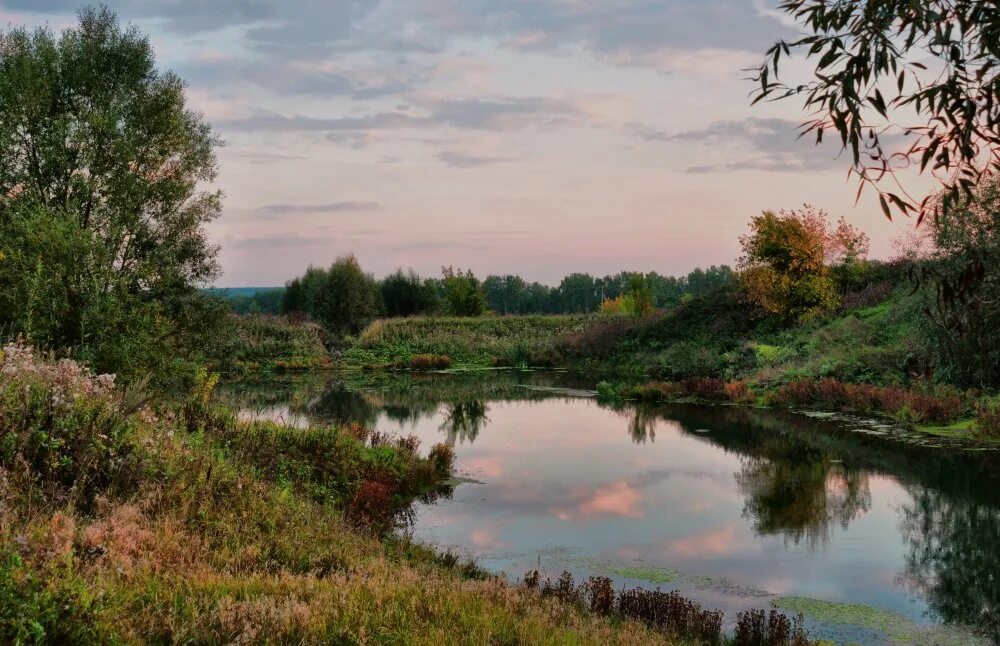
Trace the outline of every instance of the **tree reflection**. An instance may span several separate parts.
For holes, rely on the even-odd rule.
[[[982,630],[996,643],[1000,643],[1000,517],[1000,508],[974,500],[948,497],[937,491],[923,487],[911,487],[912,502],[903,506],[901,527],[908,550],[906,558],[906,580],[913,590],[927,600],[933,612],[944,622],[970,626]]]
[[[372,427],[377,419],[377,408],[361,392],[349,390],[343,382],[332,382],[322,394],[308,402],[293,403],[290,409],[294,412],[302,412],[314,423],[333,423],[339,425],[351,423],[360,423]]]
[[[481,431],[489,421],[487,415],[489,408],[484,401],[476,399],[447,404],[445,408],[446,414],[445,419],[439,428],[446,433],[446,442],[453,446],[457,440],[463,443],[467,441],[473,443]]]
[[[654,443],[655,439],[656,426],[660,419],[660,415],[654,410],[650,408],[641,406],[633,407],[633,408],[625,413],[629,419],[629,433],[634,443],[644,443],[648,440]]]
[[[848,469],[821,452],[783,442],[765,442],[762,453],[767,457],[744,458],[741,470],[735,476],[740,489],[747,497],[742,514],[753,521],[755,531],[764,535],[778,534],[797,545],[803,542],[811,549],[826,545],[830,539],[832,526],[837,523],[845,530],[850,522],[871,509],[871,495],[867,473]]]

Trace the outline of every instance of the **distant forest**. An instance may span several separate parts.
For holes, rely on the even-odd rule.
[[[477,285],[488,309],[497,314],[564,314],[597,312],[603,302],[617,298],[627,292],[633,277],[641,277],[653,296],[657,308],[669,307],[712,290],[733,280],[733,272],[730,266],[712,266],[706,269],[698,268],[681,277],[665,276],[655,273],[623,272],[598,278],[587,273],[573,273],[563,278],[556,287],[528,281],[517,275],[489,275]],[[446,279],[424,278],[401,270],[378,281],[383,300],[382,309],[385,315],[430,314],[448,314]],[[233,312],[239,314],[282,314],[291,309],[287,292],[290,286],[294,291],[300,278],[283,287],[251,287],[213,288],[208,291],[226,298]],[[393,298],[402,284],[419,286],[425,296],[423,306],[415,311],[402,311],[392,305]]]

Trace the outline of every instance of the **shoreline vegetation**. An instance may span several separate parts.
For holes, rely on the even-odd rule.
[[[320,327],[306,318],[253,315],[234,318],[240,339],[253,337],[256,347],[278,352],[268,360],[265,355],[250,365],[278,372],[315,369],[380,370],[474,370],[504,368],[557,368],[575,372],[597,380],[599,394],[604,398],[647,402],[690,401],[854,413],[885,416],[912,429],[931,435],[992,443],[1000,438],[1000,401],[986,389],[957,387],[913,372],[921,364],[911,338],[919,331],[919,299],[906,285],[893,287],[905,269],[891,265],[875,270],[880,279],[849,295],[848,304],[826,318],[790,326],[777,326],[767,319],[754,319],[731,284],[667,310],[640,317],[618,314],[552,315],[458,317],[437,315],[374,320],[356,336],[346,336],[331,346]],[[252,353],[249,349],[232,352],[239,362]],[[229,368],[234,374],[246,374],[246,363]]]
[[[391,531],[414,499],[447,494],[455,456],[447,444],[436,445],[423,457],[414,437],[392,437],[361,426],[295,429],[264,421],[242,421],[210,399],[219,376],[202,371],[184,400],[151,403],[141,390],[117,387],[113,375],[95,375],[72,360],[51,361],[22,343],[12,343],[0,353],[0,561],[0,637],[18,643],[244,642],[261,640],[283,642],[506,642],[593,643],[811,644],[800,624],[775,611],[754,610],[738,614],[732,636],[722,633],[722,616],[674,593],[636,589],[615,592],[608,578],[592,577],[578,587],[567,573],[553,583],[534,571],[518,584],[417,544]]]

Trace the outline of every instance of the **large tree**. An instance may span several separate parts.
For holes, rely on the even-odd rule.
[[[148,38],[133,27],[123,27],[106,7],[82,9],[78,24],[57,35],[49,28],[30,30],[16,27],[0,35],[0,259],[0,331],[29,334],[34,343],[58,349],[72,349],[106,369],[134,372],[150,366],[156,356],[170,355],[188,335],[206,330],[205,303],[196,288],[217,275],[216,248],[209,242],[203,225],[220,215],[221,193],[203,188],[216,177],[215,147],[221,143],[199,113],[187,108],[183,81],[173,73],[158,70]]]
[[[800,210],[775,212],[767,211],[751,219],[750,233],[739,238],[744,252],[741,258],[739,279],[748,299],[765,314],[778,316],[790,321],[813,319],[829,312],[839,303],[839,297],[826,265],[827,215],[808,206]]]

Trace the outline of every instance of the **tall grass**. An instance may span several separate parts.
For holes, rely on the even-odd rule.
[[[359,335],[356,344],[347,350],[341,360],[342,366],[381,367],[396,365],[409,365],[415,357],[448,357],[453,367],[528,366],[553,366],[558,360],[557,345],[562,336],[580,332],[596,322],[598,317],[590,315],[539,316],[469,317],[415,317],[375,321]]]
[[[297,320],[282,316],[264,315],[230,316],[234,333],[232,343],[218,367],[230,372],[247,372],[259,370],[290,371],[321,369],[331,366],[331,360],[324,344],[325,333],[320,325],[304,320]]]

